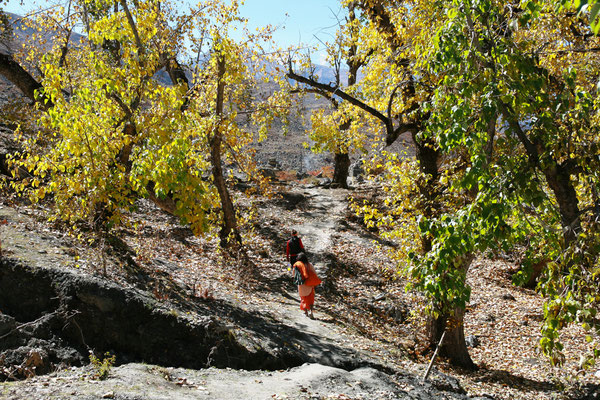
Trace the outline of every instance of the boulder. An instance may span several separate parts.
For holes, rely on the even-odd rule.
[[[475,348],[479,346],[480,345],[480,341],[478,337],[474,335],[470,335],[465,338],[465,341],[468,347]]]

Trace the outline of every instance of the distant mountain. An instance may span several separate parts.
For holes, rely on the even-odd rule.
[[[10,40],[0,40],[0,52],[7,54],[13,53],[19,47],[30,39],[37,31],[25,17],[13,13],[3,12],[7,17],[12,33]],[[325,65],[314,64],[313,77],[318,78],[318,81],[327,84],[336,82],[335,69]],[[54,32],[45,32],[41,41],[48,48],[58,39],[64,40],[64,33]],[[160,71],[157,75],[157,80],[164,84],[169,84],[170,80],[165,71]],[[74,44],[78,43],[84,39],[84,36],[76,32],[72,32],[70,38],[70,42]],[[342,69],[340,72],[340,78],[342,86],[347,82],[348,69]],[[267,72],[272,74],[276,69],[275,64],[267,63],[264,67]],[[308,72],[305,71],[302,75],[308,76]],[[190,79],[191,72],[186,73]],[[282,74],[285,69],[279,66],[279,70],[283,69]],[[193,69],[193,65],[188,68]]]
[[[7,16],[8,26],[12,33],[9,38],[2,38],[0,41],[0,53],[9,54],[13,53],[24,43],[31,39],[33,35],[39,33],[31,19],[28,19],[20,15],[7,12],[2,13]],[[49,48],[58,39],[64,40],[64,33],[55,31],[45,31],[40,39],[35,44]],[[85,37],[77,32],[72,32],[69,39],[72,44],[78,43]]]
[[[319,81],[323,83],[335,83],[336,81],[335,70],[332,68],[327,66],[315,64],[313,65],[314,71],[313,75],[319,78]],[[347,81],[347,70],[340,70],[340,80],[343,85]]]
[[[268,165],[269,160],[276,158],[283,169],[300,171],[313,170],[331,162],[332,158],[327,154],[314,155],[302,145],[307,139],[305,131],[310,125],[309,115],[315,109],[329,106],[329,101],[311,94],[301,98],[299,109],[304,118],[293,112],[287,123],[287,134],[283,126],[283,121],[277,120],[273,121],[267,140],[256,144],[256,156],[260,165]],[[6,13],[13,33],[11,38],[0,43],[0,52],[12,54],[24,43],[28,42],[38,32],[20,15]],[[13,85],[7,82],[0,75],[0,106],[14,99],[19,95]],[[279,89],[278,85],[273,82],[259,84],[254,95],[260,99],[264,99]],[[315,74],[319,76],[319,80],[326,83],[335,81],[333,69],[318,64],[315,68]],[[35,45],[49,47],[58,40],[64,40],[64,35],[54,32],[49,32],[44,34],[41,41],[36,41]],[[155,74],[155,79],[163,85],[171,85],[172,83],[166,71],[162,69]],[[73,33],[71,39],[71,44],[75,45],[86,39],[81,34]],[[240,123],[244,124],[246,129],[255,129],[246,121],[247,117],[239,115]],[[276,64],[263,65],[268,73],[276,73]],[[187,78],[192,79],[193,65],[188,65],[186,69]],[[208,61],[208,55],[200,59],[200,63]],[[278,67],[283,75],[285,68]]]

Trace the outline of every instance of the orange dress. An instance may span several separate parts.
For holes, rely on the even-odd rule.
[[[318,285],[322,282],[317,275],[313,265],[309,263],[305,264],[299,261],[294,264],[294,268],[298,268],[298,269],[304,280],[304,284],[298,286],[298,290],[301,300],[300,309],[306,311],[311,309],[314,303],[314,299],[315,293],[314,287]]]

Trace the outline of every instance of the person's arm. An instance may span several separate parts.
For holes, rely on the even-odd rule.
[[[290,260],[290,250],[289,241],[287,241],[286,246],[286,256],[288,263]]]
[[[300,247],[302,250],[305,250],[301,239],[299,238],[298,237],[299,241]]]

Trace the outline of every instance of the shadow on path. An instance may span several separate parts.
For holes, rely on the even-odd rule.
[[[537,392],[541,391],[550,392],[556,391],[557,387],[551,383],[547,382],[539,381],[534,380],[514,375],[507,371],[502,370],[484,369],[480,369],[477,373],[478,377],[473,380],[483,382],[500,383],[512,388],[513,388],[523,391],[533,391]]]
[[[249,335],[245,338],[242,338],[241,342],[251,341],[257,343],[268,352],[276,355],[290,367],[296,366],[306,362],[313,363],[350,370],[362,367],[371,367],[385,372],[388,368],[373,362],[364,360],[359,353],[350,348],[341,346],[335,343],[331,338],[327,338],[311,331],[311,325],[318,323],[334,323],[335,319],[330,317],[310,319],[301,315],[294,326],[281,321],[269,313],[245,310],[226,301],[215,300],[210,307],[220,315],[225,315],[242,328],[235,335]]]

